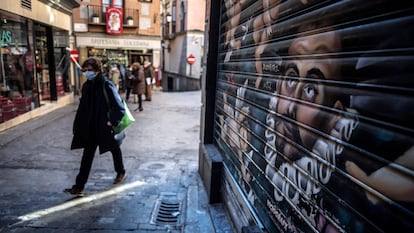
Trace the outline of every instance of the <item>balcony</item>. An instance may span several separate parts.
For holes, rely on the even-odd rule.
[[[105,26],[107,22],[106,21],[106,14],[103,10],[105,6],[99,5],[88,5],[87,8],[89,17],[88,22],[89,25],[100,25]],[[123,10],[123,27],[126,28],[137,28],[139,24],[139,9],[125,8]]]

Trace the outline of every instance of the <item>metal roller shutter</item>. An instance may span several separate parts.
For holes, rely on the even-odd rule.
[[[214,142],[221,151],[226,169],[268,232],[414,232],[414,25],[414,1],[355,0],[345,1],[279,0],[221,0],[221,23],[218,54],[214,124]]]

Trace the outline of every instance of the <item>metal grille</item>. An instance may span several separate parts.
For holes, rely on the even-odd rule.
[[[181,224],[181,217],[182,213],[181,202],[177,200],[165,199],[158,199],[151,219],[151,224],[159,225],[163,225],[178,226]]]
[[[32,8],[32,1],[30,0],[21,0],[21,7],[26,9],[31,10]]]

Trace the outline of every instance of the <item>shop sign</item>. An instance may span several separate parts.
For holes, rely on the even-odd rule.
[[[3,46],[4,43],[6,45],[11,43],[12,41],[12,36],[10,35],[12,35],[11,31],[4,30],[0,30],[0,42]]]
[[[123,15],[123,10],[122,8],[110,7],[107,9],[106,18],[106,23],[107,21],[106,28],[106,32],[109,34],[122,34],[123,27],[122,23]]]
[[[76,40],[76,44],[81,47],[94,47],[105,48],[120,47],[126,49],[128,48],[133,49],[142,48],[159,49],[160,45],[159,41],[155,40],[150,40],[138,39],[114,37],[105,37],[107,38],[101,37],[77,37]]]

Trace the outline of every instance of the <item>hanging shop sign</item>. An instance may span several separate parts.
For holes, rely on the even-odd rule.
[[[106,32],[109,34],[122,34],[123,28],[122,22],[123,16],[123,10],[122,8],[110,7],[107,9],[106,18],[106,23],[107,21],[106,28]]]

